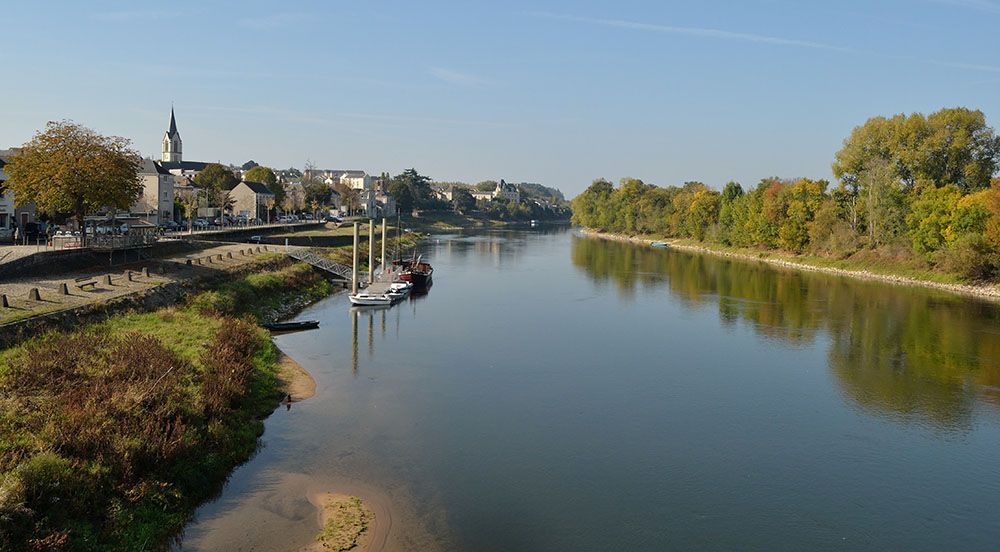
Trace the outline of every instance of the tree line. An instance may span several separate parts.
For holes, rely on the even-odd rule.
[[[855,258],[940,270],[976,280],[1000,277],[1000,179],[994,177],[1000,160],[1000,140],[981,111],[950,107],[934,113],[875,117],[853,130],[836,156],[832,168],[838,182],[833,187],[828,180],[766,178],[747,190],[738,182],[728,182],[720,192],[700,182],[688,182],[680,186],[656,187],[634,178],[623,178],[617,188],[602,178],[573,200],[573,222],[601,231],[689,238],[721,245],[770,249],[842,259]]]

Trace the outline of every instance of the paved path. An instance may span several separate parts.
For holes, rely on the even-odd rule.
[[[258,246],[253,246],[251,255],[246,253],[252,248],[245,243],[218,246],[165,258],[133,264],[128,267],[113,267],[40,277],[29,277],[0,283],[0,293],[7,296],[9,308],[0,307],[0,324],[18,319],[77,307],[90,303],[95,303],[141,291],[159,285],[207,275],[214,271],[228,270],[260,259],[262,255],[256,252]],[[38,289],[41,300],[34,300],[29,295],[34,287]],[[60,285],[66,283],[70,295],[60,294]],[[152,268],[147,278],[140,273],[143,266]],[[155,270],[163,263],[169,270],[160,274]],[[77,285],[92,280],[96,285],[81,288]],[[133,277],[131,281],[127,277],[126,268],[133,270]],[[112,278],[110,286],[106,282],[105,277],[110,274]],[[271,251],[278,249],[272,246]]]

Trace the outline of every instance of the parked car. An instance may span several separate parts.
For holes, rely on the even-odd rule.
[[[194,227],[197,229],[206,229],[210,226],[207,220],[200,218],[199,218],[194,221]]]

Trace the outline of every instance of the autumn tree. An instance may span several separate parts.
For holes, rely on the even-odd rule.
[[[271,168],[259,165],[247,171],[244,175],[244,180],[251,182],[263,183],[275,197],[276,202],[282,206],[285,202],[286,192],[283,186],[279,181],[277,176]]]
[[[17,205],[33,202],[38,210],[49,215],[72,214],[85,237],[84,216],[105,208],[127,210],[142,192],[143,186],[138,173],[141,166],[141,156],[130,148],[130,140],[121,137],[103,136],[88,128],[70,121],[48,122],[44,131],[40,131],[13,156],[4,168],[8,178],[4,186],[13,192]]]
[[[233,203],[229,193],[240,181],[230,169],[218,163],[209,163],[192,179],[204,192],[203,196],[209,207],[214,207],[220,209],[220,214],[224,214],[226,208]]]

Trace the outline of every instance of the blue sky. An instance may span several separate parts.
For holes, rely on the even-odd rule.
[[[830,177],[830,161],[851,129],[871,115],[933,110],[958,105],[982,109],[991,125],[1000,125],[1000,0],[852,0],[835,2],[781,0],[477,2],[403,1],[297,2],[38,2],[5,4],[0,39],[0,147],[20,145],[49,120],[69,118],[105,133],[129,137],[143,154],[158,155],[172,102],[176,109],[186,159],[301,167],[308,158],[321,167],[397,172],[411,166],[439,180],[504,179],[541,182],[575,196],[595,178],[638,177],[661,186],[699,179],[717,187],[732,179],[751,184],[768,175]]]

